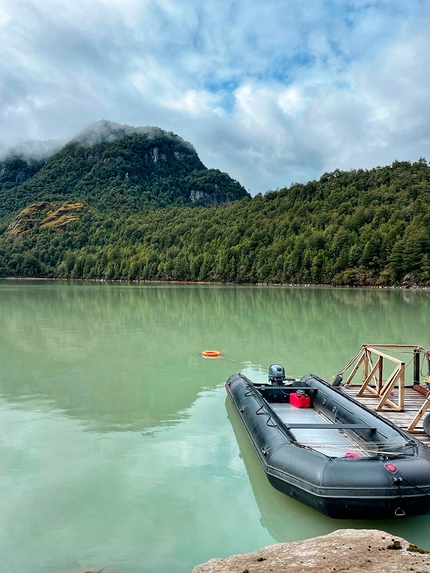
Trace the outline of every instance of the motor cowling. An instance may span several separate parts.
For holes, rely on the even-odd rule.
[[[284,382],[286,378],[285,373],[284,367],[281,365],[277,364],[273,364],[269,366],[268,374],[268,378],[270,383],[276,385],[284,385]]]

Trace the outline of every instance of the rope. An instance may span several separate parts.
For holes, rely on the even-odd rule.
[[[282,446],[291,444],[293,442],[289,441],[285,441],[278,444],[276,444],[268,448],[263,448],[265,453],[267,454],[270,451],[275,448],[278,448]]]
[[[342,374],[353,364],[358,357],[362,350],[363,346],[362,346],[344,368],[340,370],[337,374],[332,377],[331,379],[334,379],[337,375],[341,375]]]
[[[398,348],[387,347],[384,345],[373,345],[366,344],[361,347],[364,348],[368,348],[368,347],[372,348],[386,350],[384,351],[400,354],[413,354],[417,353],[422,354],[426,354],[430,353],[430,351],[424,349],[424,348],[420,347],[416,347],[412,350],[405,350],[407,349],[402,350]]]
[[[374,449],[361,448],[356,446],[348,447],[348,451],[360,453],[364,453],[366,455],[393,455],[399,456],[403,455],[407,455],[400,452],[386,451],[380,450],[376,448]],[[303,446],[312,449],[328,449],[338,451],[345,451],[345,446],[339,446],[328,444],[315,444],[303,442],[298,442]]]
[[[267,368],[260,365],[258,365],[248,362],[244,361],[240,361],[222,356],[221,358],[223,358],[228,361],[245,366],[246,366],[260,370],[265,371],[267,371]]]
[[[420,374],[422,378],[423,376],[425,384],[430,382],[430,352],[426,351],[423,356],[422,359],[420,367]],[[425,376],[423,372],[423,367],[425,359],[427,359],[427,373]]]
[[[402,480],[403,481],[407,483],[411,486],[418,490],[420,492],[427,496],[430,496],[430,492],[425,491],[423,488],[423,487],[417,485],[402,476],[400,476]],[[400,485],[399,483],[398,485]]]
[[[268,448],[264,448],[266,454],[273,449],[281,447],[285,445],[295,444],[297,446],[315,450],[320,449],[328,449],[338,451],[345,451],[345,446],[336,446],[329,444],[314,444],[303,442],[285,441],[274,445]],[[379,455],[391,455],[395,454],[397,456],[407,454],[402,454],[398,452],[389,451],[385,451],[379,450],[375,452],[374,450],[364,448],[354,447],[349,448],[348,445],[348,451],[360,453],[370,457],[371,454],[372,456]]]
[[[327,379],[326,382],[329,382],[335,379],[337,375],[338,376],[341,375],[351,366],[358,357],[363,347],[361,347],[347,365],[336,374]]]
[[[405,350],[389,349],[392,353],[403,354],[412,354],[411,360],[404,366],[409,367],[413,360],[416,353],[422,354],[430,361],[430,351],[420,347],[420,348],[413,350]],[[339,372],[328,379],[327,382],[334,379],[336,376],[344,374],[345,371],[349,369],[356,360],[365,347],[366,348],[370,345],[362,345],[354,356]],[[381,348],[387,350],[384,346],[372,345],[373,348],[379,349]],[[428,376],[430,377],[430,372],[428,372]],[[421,366],[421,372],[422,370],[422,364]]]
[[[219,358],[225,358],[223,359],[240,365],[248,367],[268,373],[268,368],[260,365],[255,364],[245,361],[240,361],[226,357],[222,356]],[[288,376],[288,374],[285,378],[286,381],[293,381],[298,380],[298,378],[293,376]]]

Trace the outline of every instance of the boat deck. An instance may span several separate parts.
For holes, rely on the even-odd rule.
[[[330,457],[345,457],[346,452],[353,452],[365,457],[366,453],[341,430],[335,429],[327,429],[295,428],[291,430],[299,442],[303,444],[311,447]],[[327,420],[313,408],[298,408],[288,403],[271,403],[270,405],[280,419],[286,424],[293,424],[297,423],[310,424],[316,424],[327,423]]]
[[[421,407],[425,400],[425,396],[411,387],[405,387],[405,392],[404,411],[400,412],[389,408],[377,412],[378,414],[387,419],[403,430],[406,431]],[[377,397],[357,397],[357,393],[360,389],[360,385],[352,385],[348,387],[342,386],[342,390],[358,402],[365,405],[371,410],[375,410],[379,400]],[[430,447],[430,437],[423,432],[422,419],[416,427],[414,432],[410,434],[411,438],[421,441]],[[393,402],[397,397],[397,388],[394,393]],[[423,417],[430,413],[430,407]]]

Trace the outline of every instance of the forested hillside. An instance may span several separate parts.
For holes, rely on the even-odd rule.
[[[4,219],[36,202],[45,202],[58,205],[65,201],[72,203],[81,202],[91,208],[106,212],[114,210],[121,213],[139,212],[148,208],[163,207],[169,205],[218,204],[235,200],[248,195],[245,189],[227,174],[215,169],[208,169],[201,161],[194,147],[177,135],[155,127],[145,127],[135,128],[106,121],[101,121],[86,128],[47,161],[38,161],[13,154],[2,162],[0,173],[0,218]]]
[[[64,146],[65,142],[60,140],[36,141],[33,140],[16,145],[9,149],[4,158],[0,160],[0,193],[4,190],[13,188],[21,184],[33,176],[47,163],[50,158]],[[7,195],[2,193],[2,199]]]
[[[243,282],[306,283],[341,285],[367,285],[430,284],[430,167],[425,159],[413,163],[396,161],[392,165],[368,170],[336,171],[306,184],[294,184],[287,188],[217,206],[188,207],[176,205],[137,212],[108,209],[102,201],[99,207],[81,208],[74,221],[62,227],[42,225],[37,221],[24,232],[4,235],[11,220],[4,222],[0,244],[0,276],[37,276],[69,278]]]

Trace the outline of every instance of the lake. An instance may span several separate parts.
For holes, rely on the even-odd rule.
[[[264,381],[269,364],[281,363],[289,375],[300,376],[311,372],[325,379],[334,376],[365,343],[417,344],[430,349],[430,290],[345,289],[242,286],[81,283],[0,280],[0,573],[47,573],[90,566],[107,567],[126,573],[191,572],[194,566],[211,558],[252,551],[272,543],[305,539],[343,528],[381,528],[430,550],[430,516],[380,522],[332,520],[277,492],[269,485],[236,414],[227,399],[223,383],[232,372],[241,371],[257,381]],[[222,351],[222,359],[203,359],[200,353],[207,348]]]

